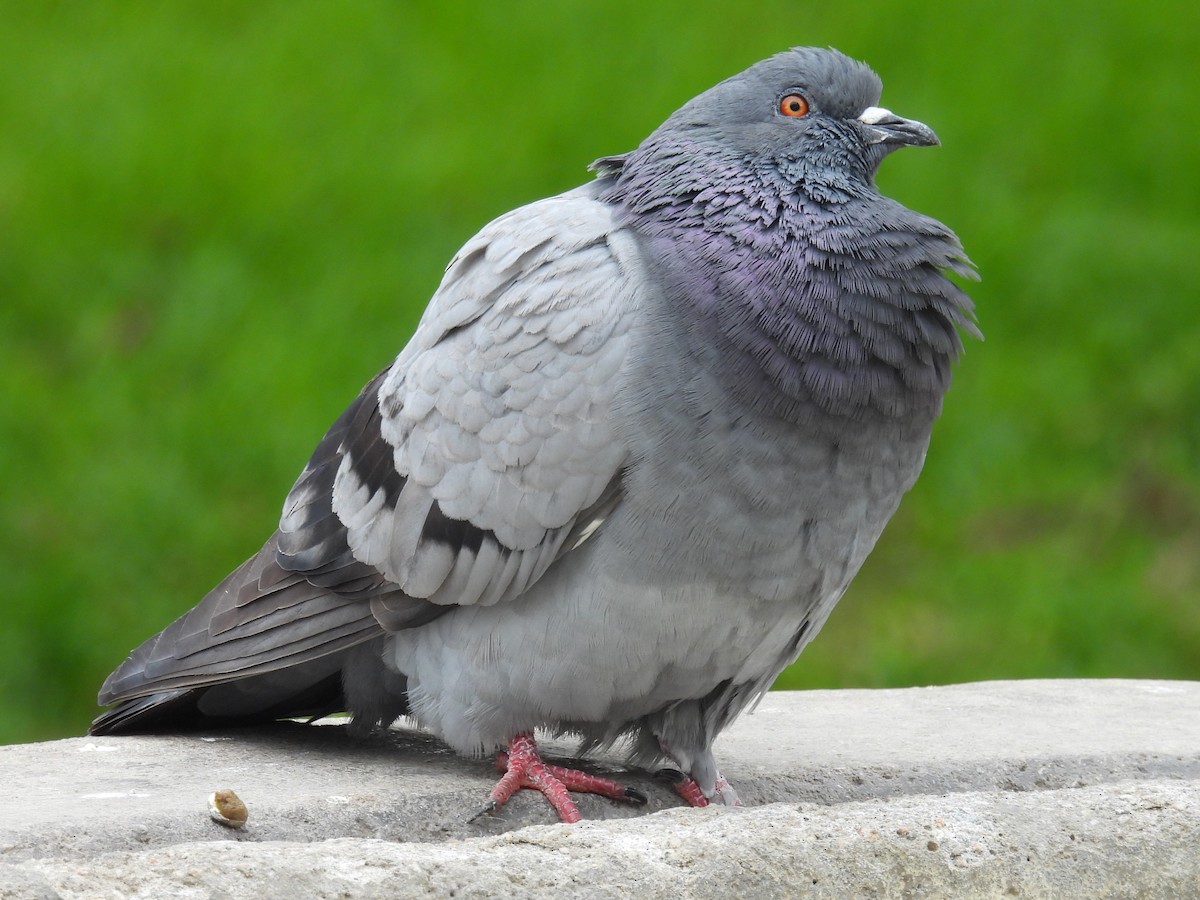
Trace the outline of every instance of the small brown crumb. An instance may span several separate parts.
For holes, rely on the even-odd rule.
[[[208,806],[211,817],[217,822],[229,828],[239,829],[245,826],[248,816],[248,811],[246,806],[233,790],[225,789],[214,792],[208,799]]]

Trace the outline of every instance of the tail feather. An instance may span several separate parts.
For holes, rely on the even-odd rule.
[[[89,734],[98,735],[171,731],[264,723],[283,718],[318,717],[345,709],[341,680],[340,659],[331,656],[321,675],[288,669],[286,682],[280,679],[281,673],[272,673],[200,688],[162,691],[121,702],[96,718],[89,728]]]
[[[175,727],[190,722],[256,721],[330,711],[342,703],[341,670],[347,651],[384,634],[367,600],[352,600],[307,582],[302,574],[284,571],[276,564],[277,535],[273,535],[259,552],[237,568],[194,608],[134,650],[104,683],[98,698],[100,705],[118,704],[95,720],[89,731],[94,734]]]

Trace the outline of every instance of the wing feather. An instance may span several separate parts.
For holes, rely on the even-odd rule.
[[[275,564],[276,542],[274,535],[257,554],[232,572],[194,608],[131,652],[125,662],[108,677],[99,694],[101,706],[175,688],[193,688],[302,664],[375,637],[382,631],[365,603],[350,603],[293,573],[284,572]]]
[[[636,243],[590,186],[513,211],[484,228],[452,261],[412,340],[388,369],[376,376],[326,433],[286,500],[278,532],[189,612],[134,650],[101,689],[101,704],[120,703],[93,726],[99,730],[121,729],[202,706],[216,685],[252,680],[285,709],[293,708],[268,674],[288,667],[314,683],[296,696],[333,696],[338,686],[326,683],[347,651],[388,631],[420,626],[457,605],[502,603],[522,594],[562,555],[593,536],[619,500],[626,454],[612,412],[645,281]],[[219,690],[209,698],[217,709],[228,699]]]
[[[324,441],[289,498],[281,524],[281,565],[292,571],[322,573],[332,590],[351,572],[378,590],[380,580],[398,593],[372,602],[381,623],[392,628],[406,598],[445,606],[504,602],[527,590],[561,554],[597,531],[597,503],[609,510],[626,454],[612,415],[620,368],[627,355],[643,289],[642,269],[636,244],[588,187],[520,208],[485,227],[452,261],[409,346],[359,397],[363,409],[348,416],[340,432]],[[576,525],[582,518],[593,524],[585,535]]]

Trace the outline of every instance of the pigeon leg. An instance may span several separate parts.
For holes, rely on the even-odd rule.
[[[638,805],[644,805],[648,798],[641,792],[613,781],[578,770],[547,764],[541,759],[533,735],[529,733],[521,733],[510,739],[507,752],[497,753],[497,769],[504,773],[489,795],[488,803],[472,819],[500,808],[522,787],[540,791],[557,811],[561,820],[568,823],[580,821],[582,817],[576,805],[569,797],[568,790],[597,794],[614,799],[630,801]]]

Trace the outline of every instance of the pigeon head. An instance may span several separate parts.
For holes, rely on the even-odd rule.
[[[880,161],[898,147],[937,144],[933,130],[880,108],[881,80],[868,66],[832,49],[798,48],[779,53],[712,87],[676,111],[632,153],[600,161],[601,198],[613,204],[640,235],[678,313],[703,346],[721,347],[719,367],[731,393],[779,418],[812,425],[815,409],[839,421],[919,415],[931,422],[949,382],[950,364],[962,349],[958,329],[975,334],[970,300],[945,273],[974,276],[960,244],[949,228],[880,194],[873,182]]]
[[[927,125],[896,115],[879,106],[882,85],[879,76],[868,66],[833,49],[793,48],[769,58],[729,78],[701,94],[670,116],[651,139],[674,138],[721,148],[726,154],[798,162],[809,172],[822,168],[837,176],[870,182],[883,158],[898,147],[936,145],[939,139]]]

